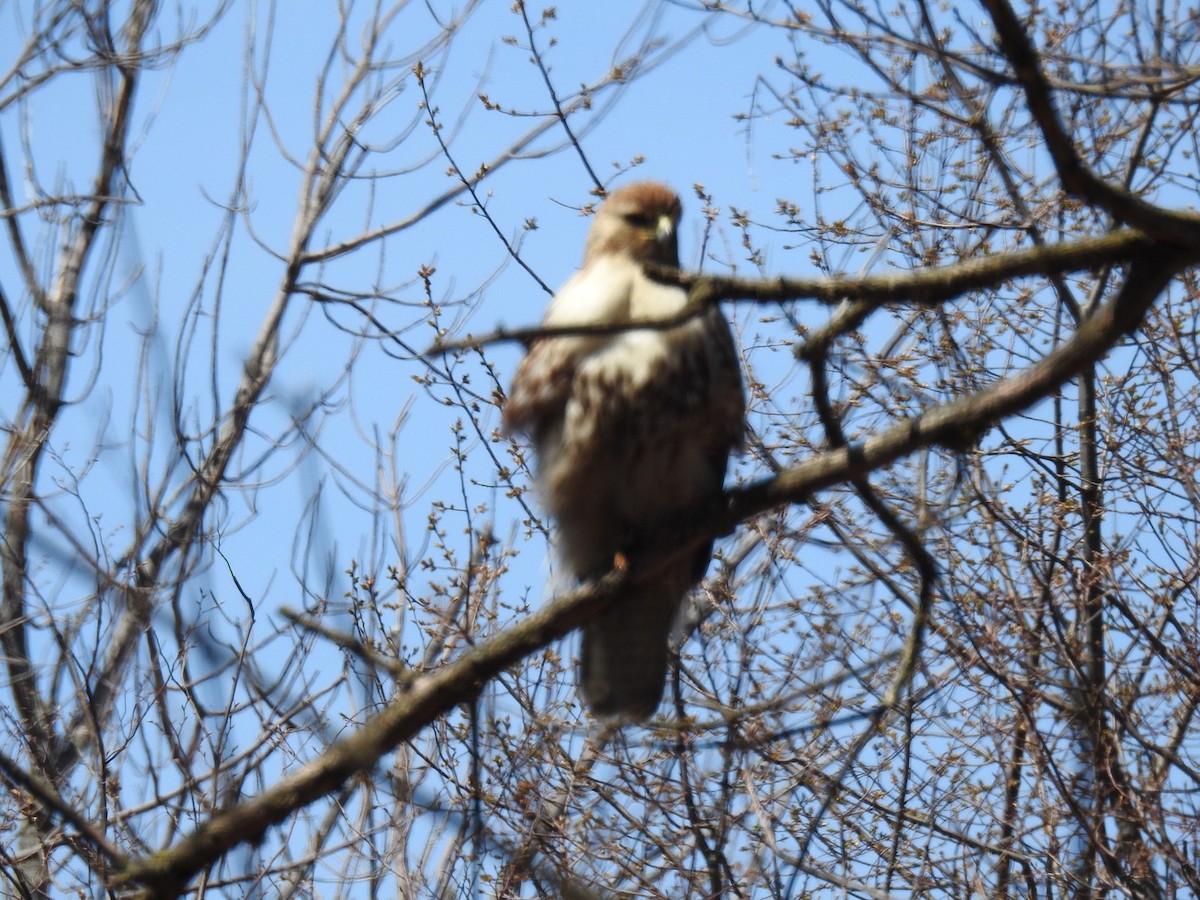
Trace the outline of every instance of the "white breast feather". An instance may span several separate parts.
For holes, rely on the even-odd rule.
[[[641,274],[638,266],[631,261],[616,257],[604,257],[581,269],[555,295],[544,316],[543,324],[552,327],[600,324],[623,320],[629,318],[629,301],[635,277]]]

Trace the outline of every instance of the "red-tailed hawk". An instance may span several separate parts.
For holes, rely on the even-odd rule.
[[[605,335],[576,335],[535,340],[518,367],[503,418],[507,431],[530,435],[537,455],[537,484],[542,502],[557,522],[557,552],[565,568],[578,579],[597,578],[610,570],[618,554],[634,555],[663,530],[706,506],[721,493],[730,452],[742,439],[745,403],[737,358],[728,323],[715,307],[670,329],[631,329]],[[542,321],[545,326],[580,326],[669,319],[687,305],[685,290],[652,280],[642,271],[645,261],[679,267],[676,227],[682,210],[678,196],[660,183],[636,183],[612,193],[598,211],[589,233],[582,268],[556,293]],[[660,701],[667,676],[670,628],[683,598],[703,576],[711,557],[711,544],[637,585],[582,629],[581,692],[595,715],[632,720],[651,716]]]

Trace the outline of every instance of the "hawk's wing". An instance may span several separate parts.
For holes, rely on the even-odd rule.
[[[579,335],[536,339],[517,368],[503,415],[505,431],[514,434],[527,433],[538,446],[544,432],[560,423],[570,396],[579,362],[611,341],[611,337]],[[603,325],[630,319],[630,299],[636,277],[644,277],[636,264],[618,257],[605,256],[591,262],[574,275],[554,296],[543,319],[543,327]]]

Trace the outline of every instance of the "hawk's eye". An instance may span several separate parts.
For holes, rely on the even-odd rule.
[[[642,229],[647,228],[651,228],[653,224],[651,217],[641,213],[630,213],[625,215],[625,221],[633,227]]]

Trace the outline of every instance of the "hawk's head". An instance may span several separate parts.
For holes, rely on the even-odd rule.
[[[585,264],[603,254],[624,254],[640,262],[652,262],[675,267],[679,267],[677,226],[681,213],[681,204],[677,195],[664,185],[652,182],[638,182],[622,188],[610,194],[598,211],[589,233],[584,260]]]

